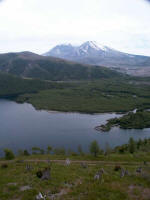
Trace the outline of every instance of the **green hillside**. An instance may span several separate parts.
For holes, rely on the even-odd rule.
[[[41,91],[35,94],[26,94],[21,96],[17,98],[18,101],[23,102],[27,100],[30,103],[38,109],[54,110],[59,111],[68,111],[90,113],[114,112],[125,112],[130,111],[136,108],[143,109],[150,108],[150,85],[146,85],[136,81],[136,82],[130,85],[130,80],[112,79],[102,79],[101,81],[73,83],[69,88],[67,85],[61,89],[57,88],[50,89]]]
[[[61,89],[61,88],[65,86],[65,83],[60,83],[62,84],[50,82],[46,82],[39,80],[37,80],[23,79],[16,76],[10,75],[6,73],[0,73],[0,97],[15,97],[22,94],[29,93],[35,93],[39,91],[48,89],[57,88]],[[69,85],[68,83],[67,85]]]
[[[104,67],[94,66],[85,65],[67,61],[61,59],[50,57],[46,57],[35,54],[28,52],[23,52],[21,53],[16,53],[0,54],[0,70],[8,73],[22,77],[36,78],[44,80],[62,81],[67,80],[91,80],[105,78],[110,78],[124,76],[119,74],[119,73]]]

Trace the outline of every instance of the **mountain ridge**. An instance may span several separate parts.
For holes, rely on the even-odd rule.
[[[96,65],[103,66],[111,68],[113,68],[120,71],[120,72],[124,72],[129,74],[136,75],[136,70],[139,71],[143,69],[142,73],[145,73],[145,71],[149,71],[150,63],[150,57],[141,55],[135,55],[119,51],[104,45],[98,44],[97,42],[93,41],[88,41],[78,46],[74,46],[70,44],[68,45],[62,44],[64,45],[58,45],[53,48],[49,51],[46,53],[42,55],[47,56],[49,56],[61,58],[72,61],[78,62],[83,64]]]
[[[102,78],[121,77],[123,76],[121,74],[107,68],[98,66],[92,66],[84,64],[76,63],[72,61],[67,61],[63,59],[51,57],[47,57],[30,52],[20,52],[18,53],[14,53],[0,54],[0,70],[1,72],[5,72],[22,77],[33,78],[45,80],[57,81],[80,80],[93,80]]]

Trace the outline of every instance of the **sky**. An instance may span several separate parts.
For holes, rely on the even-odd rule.
[[[150,56],[150,3],[145,0],[0,0],[0,53],[26,51],[30,51],[41,54],[46,52],[56,45],[63,43],[70,43],[74,45],[79,45],[86,41],[96,41],[102,44],[127,53],[146,55]]]

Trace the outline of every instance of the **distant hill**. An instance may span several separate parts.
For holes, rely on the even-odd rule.
[[[91,80],[103,78],[107,78],[120,77],[120,73],[118,73],[112,70],[108,69],[104,67],[97,66],[93,66],[82,64],[72,62],[57,58],[51,57],[40,56],[40,55],[29,52],[23,52],[19,53],[14,53],[0,54],[0,71],[15,75],[22,77],[35,78],[45,80],[61,81],[68,80]]]
[[[52,56],[69,60],[81,63],[93,65],[97,65],[104,66],[118,70],[118,71],[134,75],[138,75],[139,76],[141,75],[146,76],[148,72],[149,76],[150,74],[150,57],[145,56],[135,55],[124,53],[108,47],[97,43],[93,41],[90,41],[86,42],[80,46],[73,46],[70,44],[64,45],[66,44],[60,45],[58,45],[52,49],[48,52],[43,55],[46,56]]]
[[[25,93],[35,93],[42,90],[50,89],[59,87],[59,85],[55,83],[42,81],[38,80],[23,79],[19,77],[5,73],[0,72],[0,98],[10,97],[14,97]],[[64,85],[60,86],[63,87],[63,86]]]

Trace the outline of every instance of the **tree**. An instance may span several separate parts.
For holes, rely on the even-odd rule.
[[[78,153],[81,155],[85,154],[83,153],[82,146],[80,145],[78,145]]]
[[[47,154],[50,154],[52,150],[52,148],[53,147],[49,146],[47,148]]]
[[[23,154],[23,150],[19,149],[18,151],[18,155],[21,156],[25,155]]]
[[[45,150],[44,149],[40,149],[40,154],[44,155],[45,154]]]
[[[29,156],[31,154],[26,150],[25,149],[23,153],[24,155],[25,156]]]
[[[32,147],[32,154],[44,154],[44,150],[39,148],[40,147]]]
[[[66,151],[64,147],[60,147],[62,148],[55,148],[54,150],[54,154],[59,155],[65,155],[66,153]]]
[[[139,150],[142,145],[142,140],[140,138],[137,143],[137,149]]]
[[[132,155],[135,151],[135,142],[133,138],[131,137],[129,140],[129,151]]]
[[[12,150],[8,149],[4,149],[5,157],[6,160],[11,160],[15,158],[14,153],[13,154]]]
[[[97,156],[97,155],[99,152],[99,146],[96,140],[92,142],[91,141],[90,150],[91,154],[93,154],[96,158]]]
[[[108,142],[106,142],[105,147],[105,155],[109,155],[112,151],[112,150]]]

